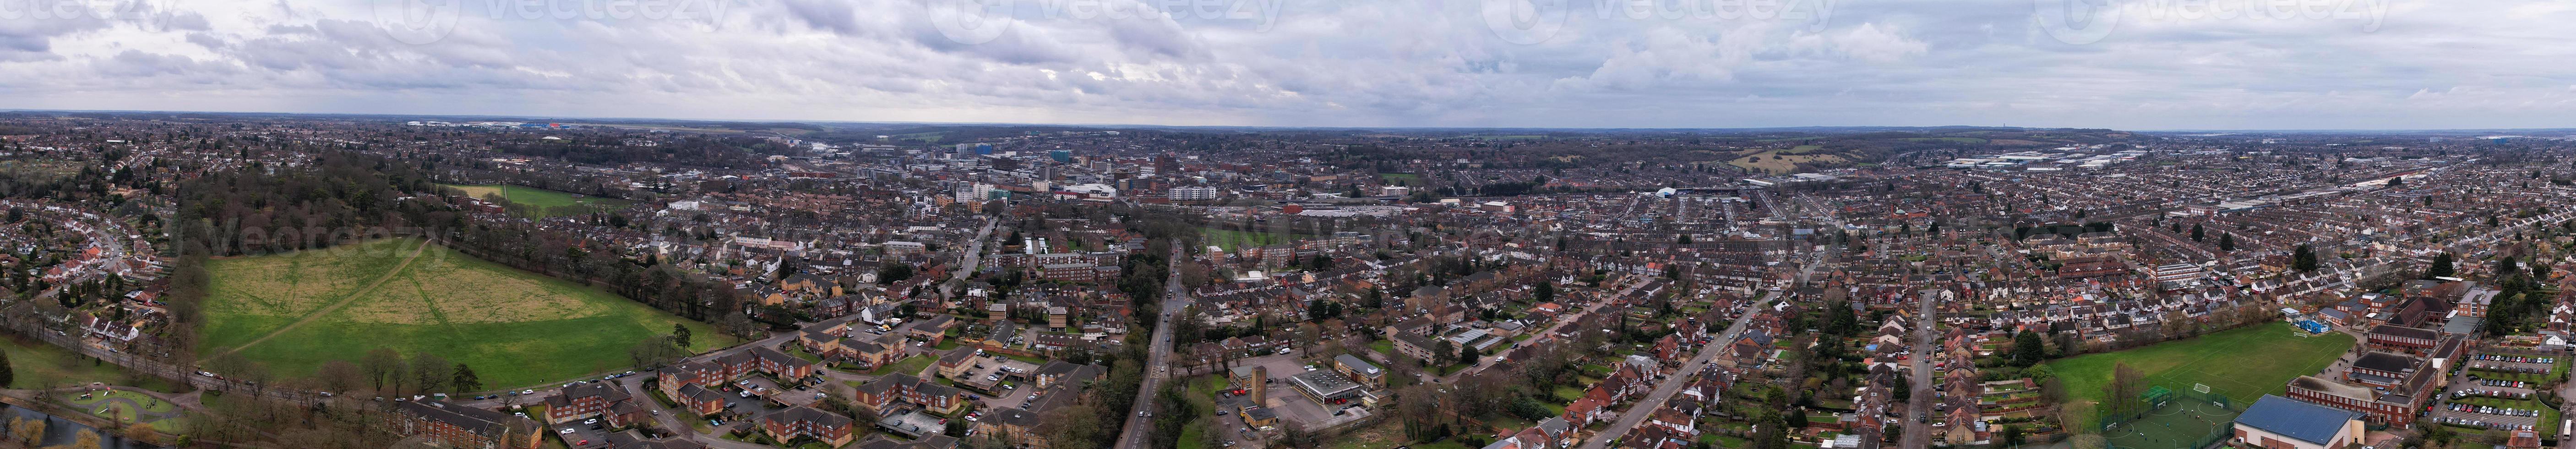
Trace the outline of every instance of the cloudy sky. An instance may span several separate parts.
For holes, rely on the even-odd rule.
[[[1993,125],[2168,129],[2310,129],[2576,127],[2576,40],[2576,3],[2528,1],[2331,0],[524,0],[0,0],[0,108],[529,115],[708,119],[1328,126],[1742,127],[1826,125]]]

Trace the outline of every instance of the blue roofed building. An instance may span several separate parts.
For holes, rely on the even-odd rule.
[[[2273,395],[2265,395],[2234,420],[2234,439],[2242,444],[2270,449],[2338,449],[2363,444],[2364,427],[2362,420],[2364,414],[2310,403]]]

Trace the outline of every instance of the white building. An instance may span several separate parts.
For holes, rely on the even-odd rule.
[[[1167,195],[1170,200],[1180,201],[1213,200],[1218,198],[1218,189],[1214,187],[1194,186],[1190,187],[1177,187],[1170,189]]]

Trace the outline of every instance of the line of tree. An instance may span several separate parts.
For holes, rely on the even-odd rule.
[[[766,166],[759,158],[769,154],[782,154],[786,150],[774,144],[755,139],[691,136],[660,136],[654,146],[630,146],[621,142],[625,136],[609,135],[571,135],[572,140],[538,140],[531,136],[525,140],[491,142],[492,148],[500,152],[557,159],[576,163],[598,165],[620,165],[630,163],[658,163],[697,167],[744,168]]]

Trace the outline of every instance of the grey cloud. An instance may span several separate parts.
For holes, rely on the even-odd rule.
[[[1240,21],[1065,17],[1022,11],[996,39],[970,44],[945,36],[930,22],[931,1],[766,0],[735,3],[722,16],[700,20],[492,19],[469,14],[455,32],[427,45],[398,43],[373,24],[359,0],[328,0],[315,4],[168,3],[134,20],[0,21],[1,91],[90,91],[89,100],[16,94],[0,106],[137,108],[121,101],[186,90],[202,108],[276,107],[338,112],[542,113],[728,119],[954,120],[1380,126],[1698,126],[2003,124],[2134,128],[2468,126],[2550,125],[2576,113],[2576,52],[2573,8],[2526,4],[2467,4],[2399,7],[2375,33],[2336,20],[2123,20],[2117,32],[2098,42],[2066,45],[2033,28],[2029,1],[1839,2],[1830,23],[1693,17],[1628,19],[1577,8],[1555,38],[1527,46],[1499,39],[1478,15],[1479,1],[1419,2],[1296,0],[1266,30]]]

